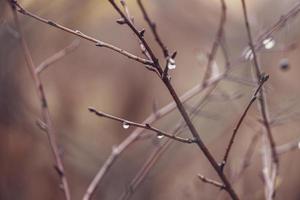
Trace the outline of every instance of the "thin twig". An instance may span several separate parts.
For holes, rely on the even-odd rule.
[[[103,179],[104,176],[108,171],[116,160],[120,155],[122,153],[135,141],[138,139],[145,129],[140,128],[136,128],[130,135],[117,146],[114,147],[114,150],[109,156],[99,170],[89,185],[83,197],[83,200],[88,200],[91,198],[95,191],[97,187]],[[180,97],[181,102],[185,102],[189,100],[193,97],[202,92],[205,91],[206,88],[210,86],[214,86],[222,80],[225,75],[220,75],[220,76],[213,79],[204,87],[201,83],[193,87]],[[151,124],[157,120],[165,116],[175,109],[177,107],[176,106],[175,102],[171,102],[146,118],[143,122],[143,124]]]
[[[153,61],[153,66],[158,72],[159,73],[162,80],[176,104],[177,108],[187,125],[191,133],[192,134],[196,141],[197,146],[201,149],[205,156],[207,158],[211,165],[217,173],[222,181],[226,187],[225,188],[228,193],[231,197],[231,198],[235,200],[239,199],[232,187],[230,183],[225,175],[220,169],[219,165],[215,159],[202,140],[198,132],[192,122],[177,94],[175,90],[170,82],[170,79],[166,76],[165,76],[157,58],[148,44],[145,40],[143,36],[130,21],[117,5],[114,0],[109,0],[113,7],[119,14],[124,20],[125,22],[143,44],[150,56],[152,61]]]
[[[123,13],[119,7],[115,2],[115,0],[108,0],[114,8],[124,20],[124,21],[137,37],[141,42],[145,48],[150,57],[152,62],[152,66],[157,70],[158,74],[162,77],[163,73],[163,71],[158,61],[158,59],[144,38],[144,34],[141,34],[141,33],[134,25],[131,21],[131,19],[126,16],[127,15]]]
[[[271,149],[273,160],[273,162],[278,164],[278,159],[275,147],[275,144],[272,132],[271,131],[271,127],[270,127],[266,105],[266,99],[265,94],[262,89],[261,91],[260,89],[259,96],[259,101],[261,113],[263,118],[263,122],[266,130]],[[253,55],[253,60],[255,68],[257,80],[259,80],[262,75],[262,73],[260,67],[258,63],[257,57],[252,38],[250,27],[248,19],[246,7],[245,0],[242,0],[244,17],[249,41],[249,45]]]
[[[200,174],[197,175],[200,180],[201,180],[205,183],[207,183],[215,186],[221,189],[225,189],[225,188],[224,184],[221,183],[217,181],[207,178]]]
[[[278,171],[279,163],[279,162],[278,156],[276,150],[276,146],[271,129],[271,127],[269,121],[269,114],[267,109],[266,96],[264,92],[264,90],[260,90],[259,95],[259,104],[260,110],[263,120],[263,124],[267,133],[267,137],[270,148],[271,155],[273,164],[274,164],[272,168],[271,169],[272,164],[265,167],[267,170],[268,166],[270,166],[270,170],[268,171],[271,173],[264,173],[265,175],[269,174],[270,176],[265,178],[271,181],[266,181],[266,192],[268,192],[271,194],[266,194],[267,197],[274,198],[275,194],[275,183]],[[245,25],[248,37],[250,49],[253,56],[253,61],[256,75],[256,79],[259,80],[262,74],[262,71],[257,58],[255,47],[253,41],[250,27],[248,17],[245,0],[241,0],[242,2],[243,12]],[[273,187],[269,187],[270,186],[269,182],[272,182]],[[264,148],[266,149],[265,153],[267,153],[267,147]],[[271,190],[272,191],[268,191],[268,187]],[[275,173],[275,179],[273,176]]]
[[[226,5],[224,0],[220,0],[221,4],[221,14],[220,18],[219,27],[213,43],[212,48],[208,56],[208,62],[206,68],[206,70],[204,74],[203,83],[205,85],[208,79],[209,80],[211,78],[212,74],[212,67],[214,59],[216,55],[217,51],[222,39],[224,31],[224,27],[226,20]]]
[[[44,90],[42,83],[39,76],[35,71],[35,65],[32,58],[31,54],[26,41],[22,32],[15,5],[9,1],[13,11],[13,15],[17,29],[19,33],[21,45],[22,46],[25,57],[27,63],[28,69],[34,82],[35,88],[39,98],[41,106],[41,111],[43,119],[47,127],[46,131],[52,152],[56,163],[55,168],[59,176],[64,194],[66,200],[71,200],[71,197],[68,182],[65,173],[63,162],[61,156],[59,152],[59,148],[56,139],[56,134],[52,122]]]
[[[264,40],[269,38],[276,32],[286,25],[287,21],[295,17],[299,14],[300,10],[300,2],[298,2],[285,14],[280,16],[280,17],[269,29],[258,36],[256,40],[255,49],[257,50],[261,49],[262,46],[263,48],[263,42]]]
[[[142,0],[137,0],[138,4],[143,15],[144,19],[147,23],[150,28],[151,31],[156,41],[160,47],[162,51],[165,58],[167,58],[169,57],[169,53],[168,49],[164,43],[163,44],[162,40],[157,31],[157,27],[155,23],[151,20],[142,2]]]
[[[157,135],[162,136],[169,137],[167,138],[173,139],[180,142],[187,143],[192,144],[190,143],[195,143],[195,140],[193,139],[187,138],[183,138],[175,136],[171,134],[169,134],[152,126],[149,124],[148,123],[144,124],[134,122],[121,118],[96,110],[95,108],[89,107],[89,111],[94,113],[98,116],[110,119],[123,123],[123,125],[128,126],[132,126],[141,128],[145,129],[150,130],[156,133]]]
[[[72,43],[67,46],[51,56],[45,60],[40,64],[39,64],[35,70],[35,73],[39,74],[40,73],[46,69],[46,68],[52,64],[53,64],[67,55],[76,49],[79,45],[80,41],[78,40],[74,40]]]
[[[221,169],[224,170],[225,165],[226,165],[229,154],[231,149],[234,142],[234,140],[239,129],[250,108],[251,106],[257,98],[257,96],[263,85],[268,79],[269,77],[268,75],[264,75],[261,79],[259,85],[255,91],[251,99],[246,107],[239,120],[236,126],[233,131],[233,133],[231,137],[225,152],[223,159],[221,163]]]
[[[131,197],[150,171],[158,161],[158,160],[168,148],[174,141],[175,140],[167,139],[168,140],[164,143],[158,146],[152,153],[145,162],[141,168],[136,174],[125,191],[122,194],[119,198],[119,200],[127,200]],[[190,113],[191,117],[194,118],[199,110],[203,107],[204,103],[208,98],[211,94],[215,87],[211,87],[209,90],[203,97],[196,105],[192,107],[192,111]],[[185,121],[181,120],[180,121],[175,127],[173,131],[172,131],[174,135],[180,135],[186,127]]]
[[[142,58],[141,58],[126,51],[125,50],[108,43],[104,42],[92,37],[85,34],[77,30],[73,30],[64,26],[59,24],[56,22],[49,20],[43,18],[28,11],[20,5],[17,1],[13,1],[13,3],[16,7],[18,12],[22,14],[33,18],[43,23],[59,29],[72,34],[79,37],[91,42],[93,42],[96,46],[100,47],[104,47],[110,49],[123,55],[131,59],[146,65],[153,65],[152,61]]]

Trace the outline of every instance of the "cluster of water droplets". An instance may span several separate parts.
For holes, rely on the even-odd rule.
[[[168,61],[168,66],[167,66],[169,70],[175,69],[176,68],[176,64],[174,59],[173,58],[169,58]]]
[[[264,39],[262,42],[263,47],[268,50],[272,49],[275,45],[275,40],[271,37],[267,37],[269,38]],[[247,60],[252,60],[254,56],[251,48],[248,46],[243,52],[242,54],[246,61]]]

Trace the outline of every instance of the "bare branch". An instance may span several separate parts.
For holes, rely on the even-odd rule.
[[[217,51],[222,39],[224,31],[224,27],[226,20],[226,5],[224,0],[220,0],[221,4],[221,11],[220,22],[219,27],[217,33],[215,37],[215,41],[213,43],[212,48],[208,56],[208,61],[205,73],[204,72],[203,84],[205,85],[208,79],[209,80],[211,78],[212,74],[212,65],[217,52]]]
[[[126,200],[130,198],[134,193],[138,187],[142,182],[150,171],[158,161],[158,160],[168,148],[174,141],[175,140],[168,139],[166,142],[158,146],[147,159],[141,168],[136,174],[130,183],[127,190],[125,190],[119,198],[119,200]],[[194,118],[199,110],[203,107],[204,103],[208,98],[211,94],[215,87],[212,87],[203,97],[198,103],[192,107],[192,111],[190,113],[191,117]],[[173,135],[180,135],[186,126],[186,125],[183,120],[180,120],[177,124],[173,131]]]
[[[167,133],[154,127],[147,123],[145,124],[138,123],[134,122],[124,119],[99,111],[98,112],[95,108],[89,107],[89,111],[94,113],[98,116],[110,119],[123,123],[124,126],[132,126],[145,129],[150,130],[157,133],[158,136],[164,136],[175,140],[180,142],[187,143],[192,144],[190,143],[195,143],[195,140],[193,139],[188,138],[188,139],[175,136]]]
[[[225,189],[225,186],[221,183],[217,181],[207,178],[200,174],[197,175],[199,179],[203,181],[205,183],[207,183],[215,186],[221,189]]]
[[[134,25],[131,21],[131,19],[126,16],[121,10],[115,2],[115,0],[108,0],[114,8],[124,20],[124,21],[133,32],[138,38],[141,42],[145,48],[150,57],[153,64],[152,66],[155,67],[158,72],[160,76],[162,76],[163,72],[161,67],[158,61],[158,58],[157,58],[148,44],[141,33]]]
[[[231,149],[234,142],[234,140],[239,129],[250,108],[251,106],[257,98],[257,96],[263,85],[268,79],[270,77],[267,75],[263,75],[265,76],[261,77],[260,83],[256,90],[255,91],[251,99],[246,107],[239,120],[236,126],[233,131],[233,133],[231,137],[228,145],[226,149],[226,151],[224,155],[223,160],[221,163],[221,169],[223,170],[227,162],[228,157]]]
[[[39,74],[40,73],[44,70],[49,66],[52,64],[53,64],[67,55],[76,49],[79,45],[79,40],[74,40],[73,42],[66,47],[62,49],[45,60],[39,65],[37,67],[35,70],[35,73]]]
[[[277,154],[275,148],[275,144],[274,139],[272,134],[271,129],[269,122],[267,110],[266,105],[266,99],[265,94],[262,89],[261,91],[260,89],[259,96],[259,100],[260,108],[264,123],[265,128],[267,132],[268,139],[271,147],[272,155],[274,163],[278,163],[278,159]],[[253,60],[255,68],[257,81],[258,80],[259,80],[262,75],[261,69],[258,63],[257,57],[252,38],[250,27],[248,19],[246,7],[245,0],[242,0],[243,10],[245,22],[245,24],[247,31],[249,41],[249,45],[253,55]]]
[[[26,10],[16,1],[12,1],[16,7],[18,12],[22,14],[33,18],[43,23],[59,29],[84,39],[88,41],[93,42],[96,46],[101,47],[107,48],[119,53],[131,59],[146,65],[152,66],[153,62],[149,60],[142,58],[141,58],[126,51],[120,48],[108,43],[99,40],[85,34],[77,30],[73,30],[57,23],[53,21],[45,19]]]
[[[266,189],[266,197],[270,197],[270,199],[273,199],[275,195],[275,183],[278,172],[279,161],[278,156],[276,150],[276,146],[271,129],[270,123],[269,120],[269,114],[267,109],[266,96],[263,90],[260,90],[259,95],[259,104],[260,110],[263,120],[263,124],[265,128],[267,134],[266,134],[270,148],[271,155],[273,164],[275,165],[270,165],[264,167],[264,169],[268,169],[269,171],[265,173],[264,173],[266,181],[265,187]],[[250,49],[253,56],[253,61],[256,75],[256,79],[259,80],[262,75],[262,71],[257,59],[256,50],[253,41],[250,27],[248,17],[245,0],[241,0],[242,2],[243,12],[245,25],[247,32],[249,43]],[[266,146],[265,147],[265,155],[263,156],[267,157],[268,150]],[[266,158],[262,160],[266,161],[268,159]],[[264,164],[266,163],[268,162],[264,162]]]
[[[114,148],[118,150],[119,151],[113,152],[111,153],[97,173],[89,185],[87,190],[85,194],[84,195],[83,200],[88,200],[91,198],[95,191],[97,187],[103,179],[104,175],[105,175],[116,160],[120,155],[122,153],[135,141],[138,139],[145,129],[140,128],[136,128],[124,141]],[[209,86],[215,86],[223,79],[224,75],[220,75],[219,77],[210,80],[210,81],[205,87],[201,84],[199,84],[193,87],[180,97],[181,102],[185,102],[189,100],[193,97],[200,93],[205,91]],[[153,123],[157,120],[165,116],[175,109],[177,107],[176,106],[175,102],[171,102],[154,113],[153,113],[149,116],[143,121],[143,124],[151,124]]]
[[[168,49],[164,43],[162,41],[157,31],[157,29],[156,25],[150,18],[142,2],[142,0],[137,0],[139,6],[144,18],[148,25],[156,41],[160,47],[162,51],[165,58],[167,58],[169,57],[169,53]]]
[[[32,58],[31,54],[26,41],[23,34],[18,17],[14,4],[11,4],[14,19],[17,29],[19,33],[21,45],[22,46],[25,57],[27,63],[28,69],[34,82],[36,91],[38,95],[40,101],[42,117],[45,122],[47,129],[46,128],[48,138],[50,145],[50,147],[56,162],[55,168],[57,172],[61,182],[64,194],[66,200],[71,200],[71,196],[70,194],[69,187],[67,179],[65,175],[65,171],[63,163],[61,156],[59,152],[59,148],[56,139],[56,134],[51,119],[47,101],[42,83],[39,76],[35,72],[35,65]],[[7,2],[11,3],[10,1]]]

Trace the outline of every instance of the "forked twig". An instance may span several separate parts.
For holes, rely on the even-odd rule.
[[[267,109],[266,96],[263,90],[260,90],[259,95],[259,104],[260,110],[263,120],[263,124],[267,134],[267,138],[270,146],[271,155],[273,164],[273,168],[269,169],[272,171],[268,174],[272,174],[270,178],[270,180],[271,178],[274,186],[275,184],[276,176],[274,179],[273,176],[274,172],[275,173],[277,177],[279,161],[278,156],[276,150],[276,146],[271,129],[270,123],[269,120],[269,114]],[[256,79],[259,80],[262,75],[262,71],[257,59],[256,50],[253,41],[250,27],[248,17],[246,5],[245,0],[241,0],[242,2],[243,12],[245,25],[248,37],[250,49],[253,56],[253,61],[256,75]],[[271,198],[273,198],[275,194],[275,187],[271,187],[272,191],[268,191],[273,194],[266,196],[271,196]],[[268,184],[265,185],[268,187]]]
[[[52,64],[53,64],[73,51],[79,46],[79,40],[74,40],[72,43],[67,46],[51,56],[45,60],[40,64],[39,64],[35,70],[35,73],[39,74],[40,73],[46,69],[46,68]]]
[[[257,96],[263,85],[268,79],[270,77],[267,75],[263,75],[263,77],[261,77],[259,86],[257,88],[254,93],[252,97],[242,114],[236,126],[233,131],[233,133],[231,137],[225,152],[223,159],[221,163],[221,169],[223,170],[227,162],[228,157],[231,149],[234,142],[234,140],[239,129],[250,108],[251,106],[257,98]]]
[[[55,22],[50,20],[45,19],[32,13],[28,11],[20,5],[17,1],[13,1],[13,3],[16,7],[17,11],[22,14],[33,18],[43,23],[59,29],[69,33],[75,35],[88,41],[93,42],[96,46],[101,47],[107,48],[112,50],[129,58],[136,61],[146,65],[153,65],[152,61],[146,60],[148,59],[141,58],[122,49],[111,44],[102,41],[85,34],[77,30],[73,30]]]
[[[168,58],[169,56],[169,52],[167,46],[164,44],[157,31],[157,27],[155,23],[151,20],[142,2],[142,0],[137,0],[138,4],[143,15],[144,19],[147,23],[150,28],[151,32],[152,32],[154,37],[156,41],[160,47],[162,51],[165,58]]]
[[[34,82],[35,88],[39,98],[41,107],[41,111],[43,119],[47,127],[45,130],[47,133],[48,140],[56,163],[55,168],[59,176],[64,194],[66,200],[71,200],[71,197],[68,182],[65,173],[63,162],[60,154],[58,145],[56,139],[56,134],[51,119],[47,101],[42,83],[39,76],[35,71],[35,65],[32,58],[31,54],[26,41],[23,34],[17,14],[15,5],[9,1],[8,2],[10,3],[13,13],[14,20],[20,37],[21,46],[22,46],[25,57],[27,63],[28,69]]]

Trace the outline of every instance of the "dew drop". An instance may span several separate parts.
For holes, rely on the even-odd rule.
[[[168,61],[168,69],[170,69],[171,70],[176,68],[176,64],[174,59],[173,58],[169,58]]]
[[[251,49],[249,48],[251,47],[247,47],[243,52],[242,54],[246,61],[247,60],[252,60],[253,58],[253,53]]]
[[[282,58],[279,63],[279,66],[282,71],[287,71],[288,70],[290,65],[289,64],[289,60],[286,58]]]
[[[157,138],[160,139],[164,138],[164,135],[159,134],[158,133]]]
[[[130,126],[127,122],[123,122],[123,125],[122,125],[124,129],[128,129]]]
[[[274,47],[275,45],[275,41],[272,37],[268,37],[270,38],[265,38],[267,39],[263,40],[263,42],[262,42],[265,48],[266,49],[270,49]]]

